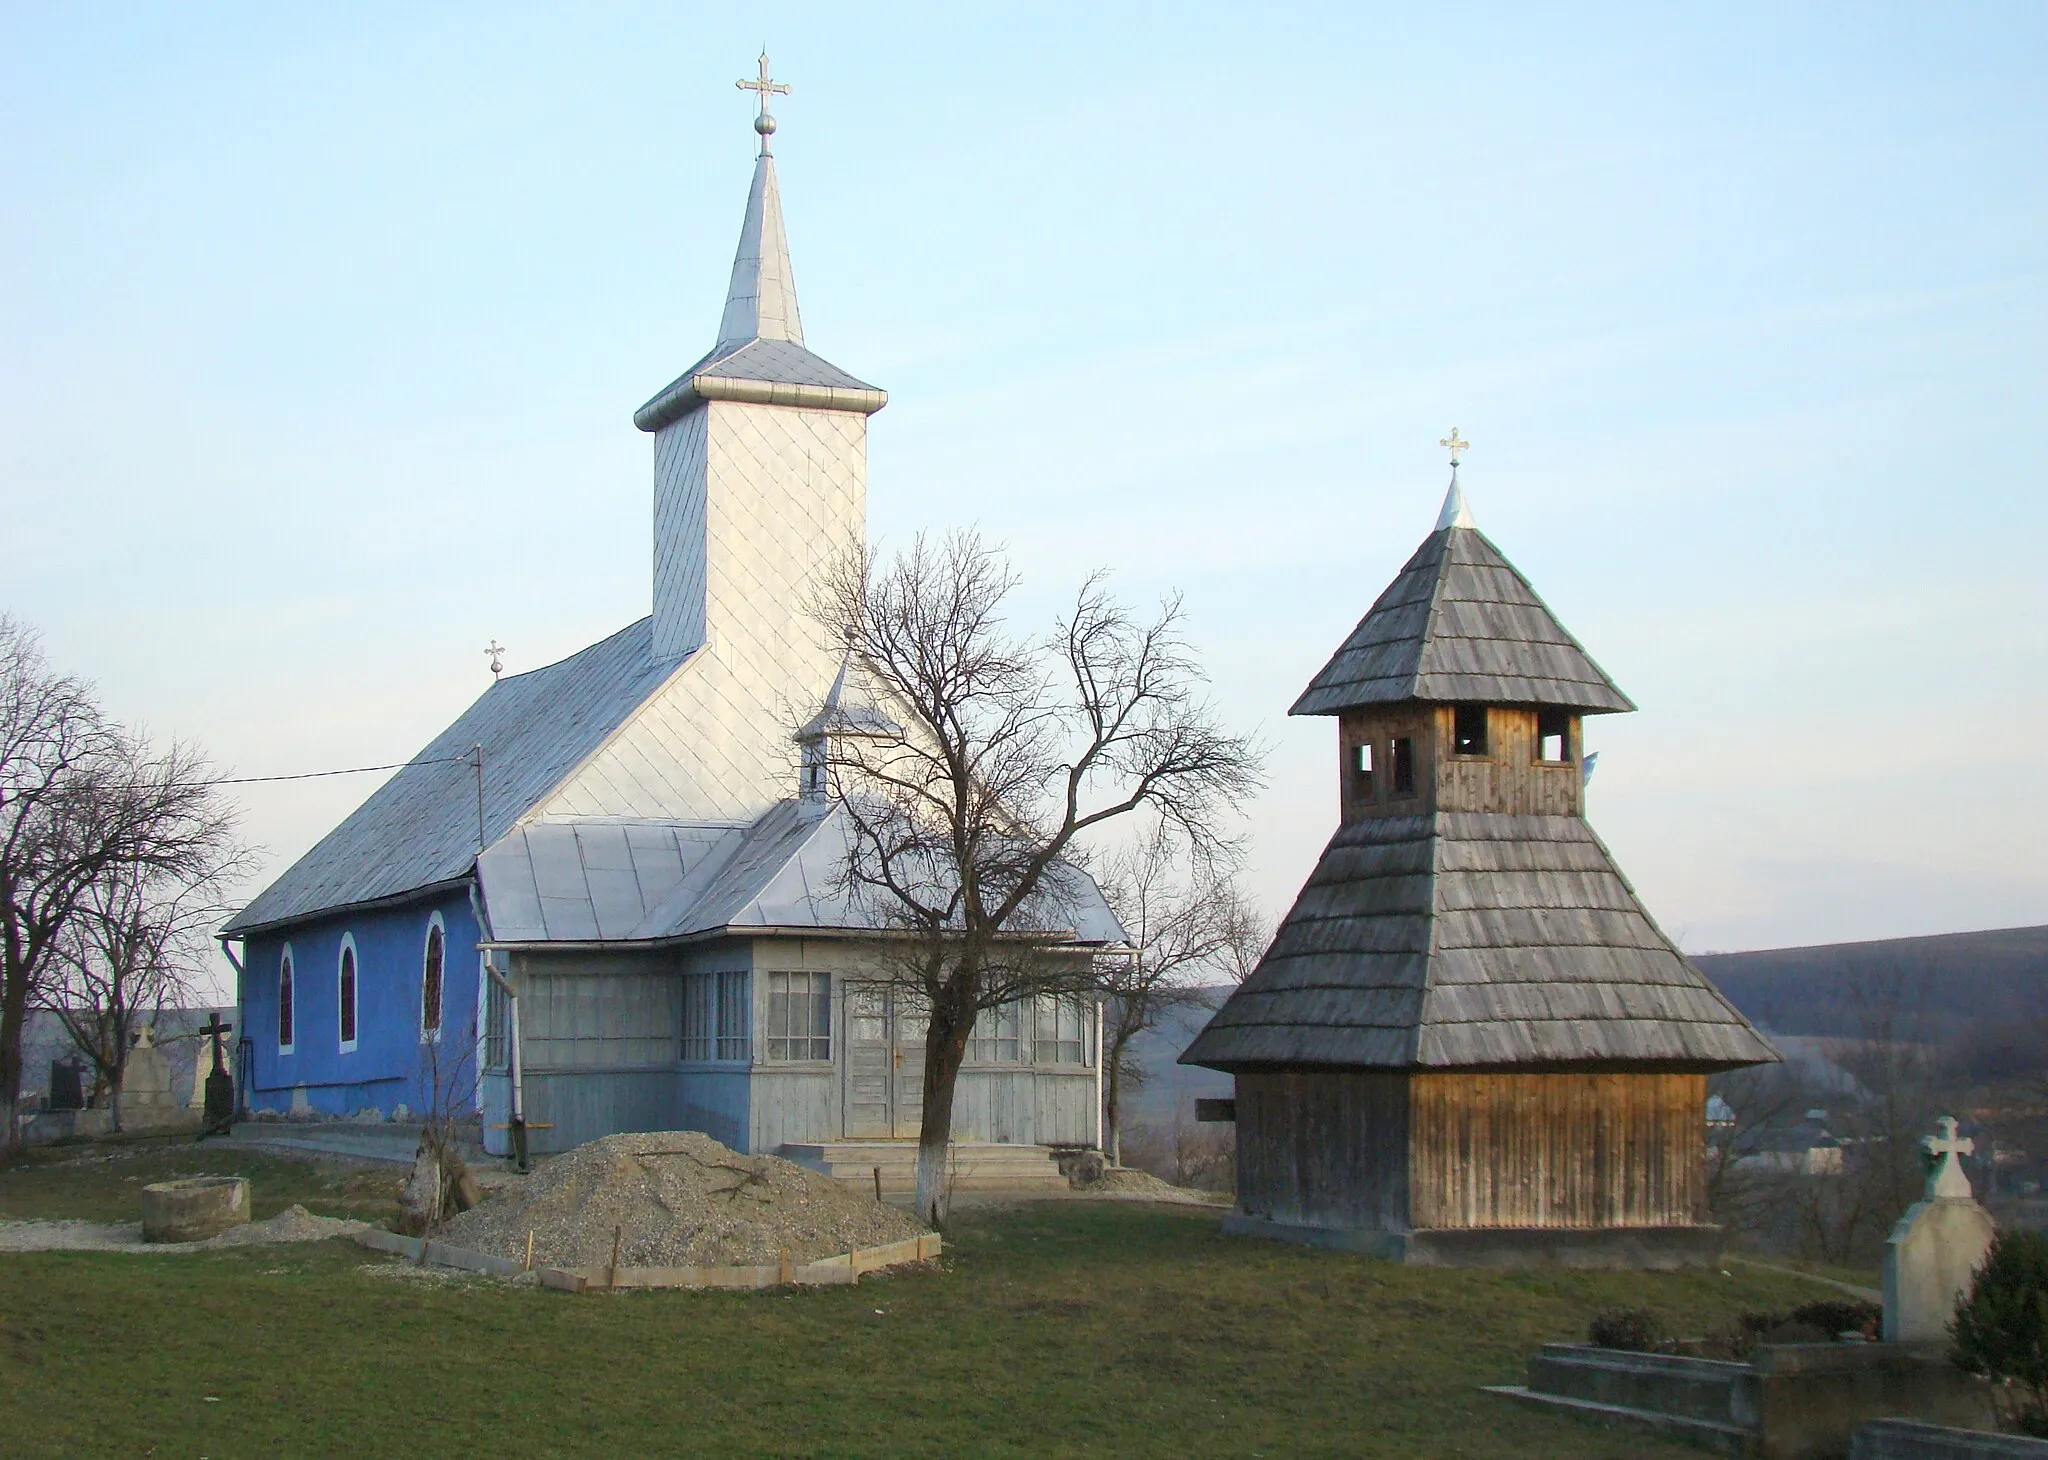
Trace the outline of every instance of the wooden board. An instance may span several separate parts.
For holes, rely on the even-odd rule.
[[[535,1273],[543,1287],[570,1292],[634,1288],[699,1288],[756,1289],[784,1285],[847,1285],[863,1274],[896,1265],[935,1258],[942,1252],[942,1239],[934,1233],[872,1248],[860,1249],[802,1265],[659,1267],[581,1268],[538,1268]],[[354,1235],[357,1244],[428,1264],[514,1278],[526,1270],[520,1261],[471,1252],[441,1243],[373,1229]]]
[[[406,1236],[378,1229],[372,1229],[355,1234],[354,1240],[364,1247],[397,1255],[419,1262],[477,1272],[500,1277],[515,1277],[525,1270],[522,1262],[468,1251],[435,1241]]]
[[[934,1233],[871,1249],[860,1249],[808,1264],[708,1267],[610,1268],[539,1269],[541,1285],[560,1291],[585,1292],[636,1289],[758,1289],[790,1284],[807,1286],[853,1284],[862,1274],[901,1264],[935,1258],[942,1252],[942,1239]]]

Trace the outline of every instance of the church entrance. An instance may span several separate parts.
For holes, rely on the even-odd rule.
[[[923,1063],[928,1015],[921,997],[907,990],[856,986],[848,991],[845,1071],[844,1134],[849,1139],[915,1138],[920,1128]]]

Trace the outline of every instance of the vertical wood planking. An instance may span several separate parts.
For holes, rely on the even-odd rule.
[[[1412,1076],[1412,1218],[1414,1227],[1590,1227],[1691,1225],[1704,1219],[1704,1074],[1622,1074],[1426,1073]]]

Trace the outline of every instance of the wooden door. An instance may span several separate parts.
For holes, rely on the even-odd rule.
[[[895,1136],[913,1138],[921,1131],[921,1103],[926,1039],[929,1020],[928,1006],[921,996],[906,990],[895,990],[891,996],[892,1061],[895,1071],[892,1117]]]
[[[893,1063],[886,990],[851,987],[846,998],[844,1134],[848,1138],[886,1138],[893,1135],[892,1108]]]

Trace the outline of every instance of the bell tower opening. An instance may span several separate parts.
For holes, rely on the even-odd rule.
[[[1460,756],[1484,757],[1489,754],[1489,721],[1488,706],[1484,704],[1462,703],[1454,707],[1453,753]]]
[[[1571,760],[1571,740],[1572,716],[1563,709],[1542,709],[1537,712],[1537,758],[1540,762],[1555,764]]]
[[[1415,757],[1414,738],[1407,736],[1393,738],[1391,745],[1392,775],[1392,794],[1401,797],[1414,796],[1416,792]]]

